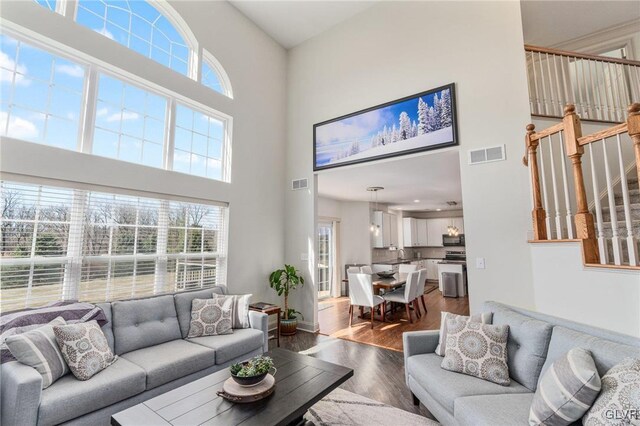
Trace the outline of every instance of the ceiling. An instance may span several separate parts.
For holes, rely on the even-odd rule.
[[[595,1],[584,1],[580,0],[568,1],[537,1],[521,0],[524,40],[528,44],[550,47],[608,28],[640,18],[640,3],[634,0],[628,1],[603,0]]]
[[[412,211],[460,209],[462,200],[459,155],[457,148],[447,150],[433,151],[423,155],[361,165],[332,169],[318,173],[318,195],[333,199],[353,201],[371,201],[371,194],[365,188],[372,186],[381,186],[386,188],[378,193],[378,203],[388,203],[390,208]],[[459,203],[456,207],[447,206],[446,201],[455,201]]]
[[[287,49],[291,48],[323,32],[341,22],[363,11],[377,2],[375,0],[367,1],[329,1],[301,0],[279,1],[231,0],[229,2],[281,45]]]

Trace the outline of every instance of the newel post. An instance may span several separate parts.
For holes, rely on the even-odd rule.
[[[575,112],[575,105],[569,104],[565,107],[563,120],[565,136],[564,141],[565,141],[567,156],[572,160],[572,165],[577,207],[577,212],[575,216],[576,234],[578,239],[582,240],[584,263],[599,263],[599,255],[594,222],[593,215],[589,212],[583,175],[581,158],[584,152],[584,148],[579,145],[578,139],[582,136],[581,129],[580,119]]]
[[[628,112],[629,114],[627,120],[628,133],[632,140],[634,146],[636,166],[636,169],[639,182],[640,182],[640,103],[632,103],[628,108]]]
[[[545,220],[546,214],[542,204],[542,199],[541,195],[539,169],[537,159],[537,148],[539,143],[539,139],[533,138],[535,126],[532,123],[526,126],[527,132],[525,139],[528,155],[528,161],[524,163],[529,165],[531,172],[531,177],[533,193],[533,202],[534,206],[532,212],[534,240],[547,240],[547,232]]]

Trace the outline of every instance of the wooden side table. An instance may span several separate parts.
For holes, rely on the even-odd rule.
[[[269,340],[276,339],[277,343],[277,347],[280,347],[280,328],[281,308],[278,306],[267,304],[263,302],[257,302],[259,303],[249,305],[250,310],[261,312],[266,314],[270,316],[275,314],[277,317],[277,327],[276,331],[275,336],[269,336]]]

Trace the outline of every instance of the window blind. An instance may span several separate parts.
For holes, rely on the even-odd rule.
[[[3,311],[43,305],[57,300],[76,300],[96,302],[129,298],[213,286],[226,281],[226,232],[225,227],[226,207],[218,205],[206,205],[98,192],[10,182],[0,182],[2,198],[0,277],[2,293],[1,307]]]

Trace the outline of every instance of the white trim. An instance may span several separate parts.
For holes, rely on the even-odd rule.
[[[98,73],[95,67],[89,66],[85,74],[85,78],[83,96],[81,106],[78,134],[78,151],[91,155],[92,151],[97,103],[98,83]]]
[[[205,49],[202,49],[202,63],[208,65],[213,71],[217,73],[219,79],[222,87],[223,93],[230,98],[233,99],[233,91],[231,83],[227,73],[222,65],[215,56]]]
[[[640,24],[640,19],[635,19],[630,21],[617,25],[580,37],[551,46],[553,48],[584,53],[599,54],[618,48],[626,48],[627,59],[636,60],[634,56],[634,47],[633,38],[637,31]]]

